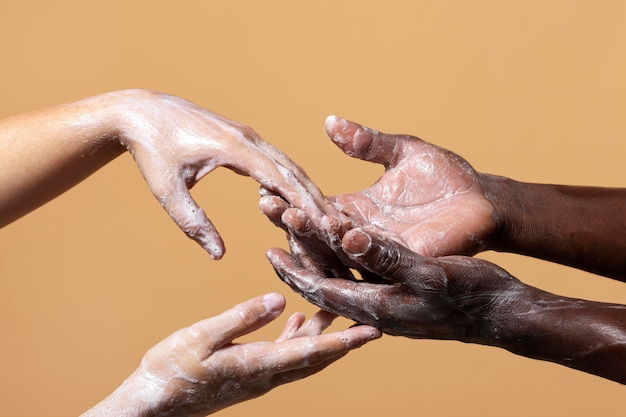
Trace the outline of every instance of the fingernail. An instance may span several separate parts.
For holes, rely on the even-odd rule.
[[[337,124],[339,120],[340,119],[336,116],[334,115],[330,115],[326,118],[325,123],[325,125],[326,129],[330,130],[334,128]]]
[[[262,301],[265,308],[268,313],[273,313],[277,312],[282,311],[285,303],[283,296],[277,293],[271,293],[264,296]]]
[[[330,137],[333,141],[339,144],[344,144],[348,142],[350,138],[346,131],[348,125],[347,121],[336,116],[328,116],[325,123],[326,130]]]
[[[362,231],[353,229],[345,234],[343,241],[343,246],[344,250],[348,255],[355,256],[359,256],[365,254],[369,249],[371,247],[372,241],[370,236]]]

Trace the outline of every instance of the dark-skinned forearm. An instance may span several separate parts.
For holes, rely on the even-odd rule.
[[[489,249],[517,253],[567,265],[624,281],[626,277],[626,197],[626,189],[522,183],[501,177],[482,175],[488,198],[495,208],[498,225],[498,232],[489,244]]]
[[[482,326],[482,332],[474,341],[481,344],[502,347],[516,354],[531,358],[549,361],[626,384],[626,306],[614,304],[601,303],[558,296],[529,286],[523,302],[503,303],[492,311]]]

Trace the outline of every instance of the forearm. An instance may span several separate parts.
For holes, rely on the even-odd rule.
[[[0,227],[5,225],[42,205],[78,183],[125,151],[119,140],[118,120],[122,115],[116,109],[117,93],[109,93],[79,101],[0,120],[0,151],[2,162],[0,166]]]
[[[162,401],[165,396],[162,387],[154,381],[140,377],[136,371],[119,387],[111,394],[99,403],[81,415],[81,417],[101,417],[114,415],[120,417],[151,417],[161,415],[160,410],[167,401]]]
[[[489,249],[517,253],[567,265],[626,281],[626,189],[535,184],[523,183],[495,176],[483,175],[487,196],[495,208],[498,224],[498,232],[489,244]]]
[[[626,306],[593,302],[562,297],[530,287],[527,292],[529,297],[522,296],[526,301],[508,305],[504,303],[494,309],[485,323],[478,343],[502,347],[516,354],[531,358],[549,361],[626,384]]]

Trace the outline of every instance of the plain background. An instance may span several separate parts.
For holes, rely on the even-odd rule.
[[[25,1],[0,3],[0,116],[7,116],[108,91],[136,87],[156,89],[179,95],[250,126],[297,161],[328,195],[359,190],[377,179],[383,168],[346,157],[324,136],[323,121],[328,114],[337,114],[385,132],[413,134],[461,154],[478,170],[532,182],[624,186],[626,83],[626,2],[523,1],[315,1],[232,1]],[[317,311],[280,283],[264,256],[270,246],[286,247],[284,237],[258,211],[257,185],[249,179],[219,168],[192,191],[225,238],[228,253],[217,263],[183,235],[155,201],[129,155],[125,154],[78,186],[33,213],[0,230],[0,415],[5,416],[75,416],[104,398],[134,370],[145,351],[173,331],[257,295],[277,290],[288,298],[287,314],[246,340],[271,340],[279,334],[288,313]],[[624,388],[618,384],[563,367],[519,357],[499,349],[452,342],[407,340],[388,336],[353,353],[318,375],[277,389],[263,397],[220,412],[221,416],[554,416],[623,415]],[[526,282],[563,295],[626,304],[626,284],[511,254],[482,253]],[[341,320],[336,329],[350,324]]]

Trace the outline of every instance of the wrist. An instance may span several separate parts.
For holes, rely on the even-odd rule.
[[[110,92],[94,97],[95,100],[102,100],[102,104],[100,107],[104,113],[102,119],[106,120],[108,135],[106,135],[105,140],[113,142],[125,150],[131,150],[133,144],[137,142],[140,137],[144,137],[150,134],[149,130],[153,128],[153,124],[148,117],[150,113],[149,108],[154,101],[164,94],[154,91],[141,89],[130,89]]]
[[[518,349],[520,345],[526,344],[529,338],[536,334],[537,328],[537,319],[540,315],[534,313],[541,308],[537,303],[542,291],[519,282],[515,288],[499,292],[481,314],[480,323],[474,335],[472,342],[484,345],[499,347],[514,351]]]
[[[626,330],[623,325],[626,314],[622,305],[602,303],[559,296],[532,287],[528,287],[520,296],[521,302],[515,300],[485,321],[482,335],[473,342],[503,348],[517,355],[556,363],[616,381],[622,383],[626,383],[626,366],[623,359],[626,351]]]
[[[502,348],[519,355],[527,357],[548,360],[555,360],[551,357],[556,353],[565,351],[560,341],[569,338],[564,335],[559,336],[559,331],[568,332],[564,329],[568,327],[563,312],[579,308],[581,301],[559,296],[519,282],[513,290],[500,295],[498,300],[491,303],[490,312],[486,317],[481,328],[480,338],[476,343]],[[563,328],[555,327],[555,323],[560,323]]]
[[[486,250],[505,251],[511,251],[512,246],[514,246],[515,237],[519,230],[523,230],[523,203],[520,199],[523,195],[523,190],[519,190],[524,184],[505,177],[486,174],[481,174],[481,182],[485,191],[485,196],[492,206],[493,210],[493,215],[496,222],[496,226],[491,236],[486,239]]]
[[[166,390],[163,384],[157,379],[141,375],[138,369],[130,376],[111,394],[106,398],[86,412],[80,417],[95,417],[115,415],[121,417],[147,417],[159,415],[160,411],[164,408],[167,400]]]

